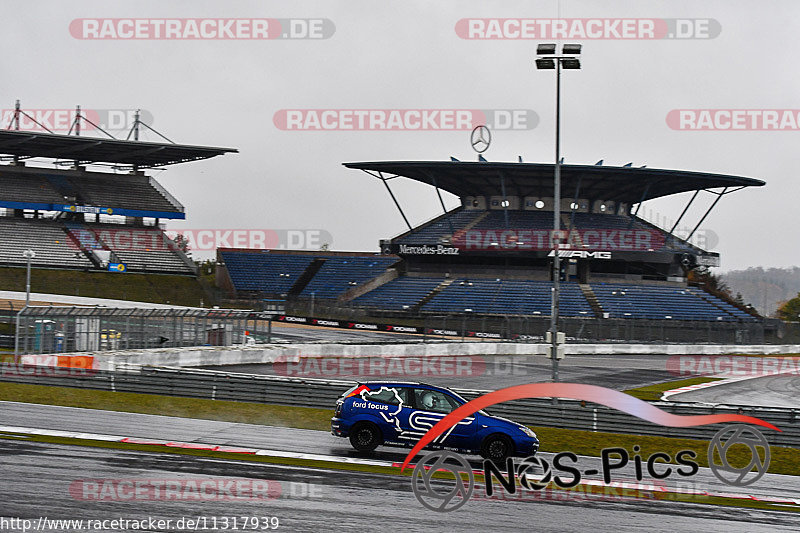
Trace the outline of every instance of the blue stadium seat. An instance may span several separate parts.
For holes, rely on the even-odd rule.
[[[590,286],[604,311],[608,313],[610,318],[640,318],[660,320],[667,319],[686,320],[721,321],[754,320],[755,319],[727,303],[696,288],[658,285],[611,283],[597,283]]]
[[[302,291],[301,296],[309,297],[313,294],[315,298],[334,298],[351,288],[376,277],[386,270],[389,266],[397,261],[397,257],[350,257],[332,256],[326,258],[324,264]]]
[[[403,310],[414,306],[444,281],[443,278],[415,277],[403,276],[395,279],[353,300],[353,305],[388,310]]]

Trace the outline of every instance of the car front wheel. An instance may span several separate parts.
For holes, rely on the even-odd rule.
[[[350,441],[352,446],[359,451],[373,451],[382,442],[378,428],[371,423],[357,425],[350,433]]]
[[[506,459],[512,454],[512,445],[509,439],[503,435],[491,435],[484,440],[481,449],[481,454],[484,458],[492,461],[499,466],[504,466]]]

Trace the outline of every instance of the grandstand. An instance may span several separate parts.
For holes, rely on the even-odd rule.
[[[72,136],[13,130],[0,130],[0,157],[10,163],[0,166],[0,266],[25,266],[24,250],[34,250],[31,266],[39,268],[93,271],[132,272],[195,276],[195,264],[164,232],[163,220],[186,218],[185,209],[155,178],[144,173],[144,169],[209,158],[236,151],[232,149]]]
[[[217,275],[218,285],[227,288],[243,299],[265,297],[283,298],[290,296],[326,299],[336,298],[341,294],[378,276],[400,258],[375,254],[304,252],[292,252],[277,250],[252,250],[221,248],[218,252],[218,264]]]
[[[310,298],[329,301],[330,308],[359,317],[415,317],[438,316],[548,318],[551,311],[553,238],[553,164],[443,162],[381,162],[345,164],[384,181],[400,177],[419,181],[460,197],[460,206],[442,214],[393,238],[380,242],[382,255],[223,249],[218,252],[218,281],[234,299],[282,298],[291,301],[299,311]],[[708,191],[720,198],[743,187],[764,185],[763,181],[735,176],[642,168],[568,165],[562,166],[561,245],[558,253],[562,258],[560,314],[572,320],[608,320],[732,324],[757,322],[757,317],[726,300],[688,282],[688,273],[695,269],[719,265],[719,253],[701,248],[636,216],[643,201],[689,191]],[[401,206],[395,202],[405,220]]]

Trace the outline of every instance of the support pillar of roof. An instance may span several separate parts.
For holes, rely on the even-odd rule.
[[[648,181],[646,186],[637,205],[636,209],[632,216],[628,226],[628,230],[632,227],[633,223],[633,218],[637,216],[642,203],[642,202],[646,200],[649,192],[650,186],[652,182]]]
[[[717,195],[717,197],[694,228],[691,233],[684,239],[688,242],[697,230],[720,200],[727,192],[728,188],[726,186],[721,193],[716,193],[711,191],[707,191]]]
[[[430,178],[436,190],[437,195],[441,206],[445,215],[447,214],[447,210],[443,201],[440,188],[438,187],[438,183],[434,174],[427,172],[426,173]],[[447,216],[448,226],[449,224],[450,235],[453,235],[455,232],[451,219]]]
[[[399,203],[391,189],[388,184],[388,179],[392,178],[384,178],[381,172],[378,172],[379,176],[400,213],[410,232],[413,229]]]
[[[690,200],[677,219],[672,227],[669,232],[668,237],[673,237],[675,229],[677,228],[680,222],[685,215],[692,204],[698,195],[701,190],[697,189]]]

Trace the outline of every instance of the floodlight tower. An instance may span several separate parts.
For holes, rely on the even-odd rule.
[[[564,44],[561,49],[561,55],[556,54],[556,44],[549,43],[537,45],[537,57],[535,61],[538,70],[556,70],[556,113],[555,136],[554,204],[553,265],[553,285],[551,309],[550,344],[550,355],[552,362],[552,379],[555,383],[559,380],[558,371],[558,360],[564,356],[559,350],[560,341],[558,331],[558,322],[561,268],[559,255],[561,236],[560,230],[561,224],[561,175],[560,138],[560,85],[561,69],[578,70],[581,66],[577,56],[581,53],[581,44]]]

